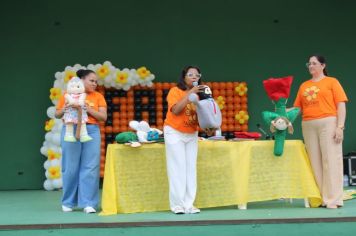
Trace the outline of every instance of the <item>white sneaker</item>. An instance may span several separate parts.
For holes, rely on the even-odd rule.
[[[185,213],[192,214],[200,213],[200,209],[197,208],[193,206],[192,207],[185,210]]]
[[[71,212],[74,210],[72,208],[62,205],[62,211],[65,212]]]
[[[184,207],[178,206],[177,206],[173,208],[172,211],[173,213],[178,214],[184,214],[185,212],[183,208]]]
[[[84,208],[83,211],[88,214],[92,213],[96,213],[96,210],[92,207],[88,206]]]

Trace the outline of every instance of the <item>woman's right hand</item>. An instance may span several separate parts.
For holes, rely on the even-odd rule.
[[[194,93],[203,92],[204,90],[207,86],[203,85],[197,85],[199,86],[194,86],[189,90],[189,94]]]

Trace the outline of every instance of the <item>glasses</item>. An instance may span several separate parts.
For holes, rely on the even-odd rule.
[[[307,62],[306,65],[307,69],[308,68],[311,66],[321,65],[321,63],[311,62]]]
[[[202,76],[202,74],[188,73],[186,75],[187,78],[201,78]]]

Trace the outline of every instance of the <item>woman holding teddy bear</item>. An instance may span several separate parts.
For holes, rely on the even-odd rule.
[[[63,183],[62,210],[65,212],[72,212],[74,207],[83,208],[85,213],[95,213],[99,200],[99,184],[100,150],[101,143],[100,130],[98,125],[99,121],[106,121],[107,115],[107,106],[104,98],[100,93],[95,91],[97,86],[97,78],[95,72],[91,70],[77,70],[77,76],[83,81],[86,93],[85,108],[88,115],[88,120],[86,124],[87,131],[92,140],[84,142],[76,141],[65,141],[64,139],[66,128],[64,124],[61,137],[62,159],[62,175]],[[77,104],[73,105],[66,104],[64,94],[58,101],[55,115],[58,119],[63,117],[65,112],[69,108],[78,110],[82,108]]]

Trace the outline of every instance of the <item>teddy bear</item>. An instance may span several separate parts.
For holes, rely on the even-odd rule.
[[[273,133],[277,131],[275,130],[280,130],[280,131],[288,129],[288,133],[291,134],[293,134],[294,131],[292,123],[285,117],[280,116],[271,121],[270,130]]]
[[[222,116],[219,107],[215,101],[212,97],[212,93],[210,88],[207,86],[205,86],[204,91],[197,94],[193,93],[189,95],[189,101],[193,103],[196,107],[196,109],[199,125],[201,129],[206,130],[213,130],[213,131],[217,130],[217,132],[221,133],[220,128],[220,127],[222,123]]]
[[[150,128],[149,124],[145,121],[140,121],[140,122],[133,120],[129,122],[129,127],[136,131],[136,132],[138,139],[139,142],[143,143],[151,141],[156,141],[159,139],[159,135],[163,134],[164,133],[160,130],[155,128]]]
[[[74,77],[69,81],[67,85],[67,89],[66,93],[64,97],[66,106],[65,112],[63,117],[66,128],[64,137],[64,141],[69,142],[76,142],[78,137],[80,140],[80,142],[87,142],[93,139],[88,135],[86,125],[87,120],[88,122],[88,116],[86,111],[85,102],[86,96],[84,84],[82,80],[78,77]],[[74,124],[78,124],[77,125],[76,135],[74,137]],[[71,107],[73,106],[79,106],[78,109]]]

